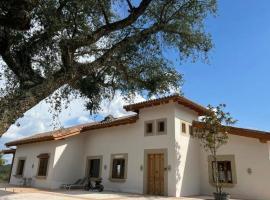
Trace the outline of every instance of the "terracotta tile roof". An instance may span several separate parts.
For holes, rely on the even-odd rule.
[[[15,154],[16,150],[17,149],[4,149],[0,151],[1,154]]]
[[[6,147],[14,146],[31,143],[47,141],[58,140],[80,134],[87,131],[92,130],[111,127],[116,126],[127,124],[134,123],[138,120],[139,116],[138,114],[134,114],[136,115],[131,115],[123,117],[117,118],[110,117],[106,120],[79,125],[68,128],[37,134],[32,136],[17,140],[6,143]],[[161,98],[128,105],[124,106],[127,111],[131,111],[138,112],[140,109],[169,103],[170,101],[175,102],[191,109],[195,111],[200,115],[204,115],[208,112],[208,109],[179,95],[173,95]],[[262,131],[234,127],[230,127],[230,134],[238,135],[253,138],[258,138],[261,142],[265,142],[270,141],[270,133]],[[193,126],[200,126],[204,124],[197,121],[193,121]]]
[[[270,132],[262,131],[251,129],[242,128],[230,126],[227,127],[229,127],[228,132],[229,134],[241,136],[246,137],[258,139],[261,141],[259,142],[266,143],[268,141],[270,141]],[[197,127],[199,128],[204,126],[204,123],[202,122],[197,121],[193,121],[193,127]]]
[[[204,114],[208,112],[208,109],[186,98],[177,94],[172,95],[156,99],[144,101],[139,103],[131,104],[124,106],[124,109],[128,111],[132,111],[137,112],[141,109],[143,108],[155,106],[169,103],[171,101],[176,102],[179,104],[189,108],[197,112],[199,116],[200,115],[206,115]]]
[[[86,131],[91,130],[110,127],[115,126],[117,126],[130,123],[134,123],[138,120],[138,115],[131,115],[123,117],[117,118],[116,118],[110,121],[106,121],[94,122],[75,126],[71,127],[43,133],[33,135],[33,136],[28,137],[13,141],[9,142],[5,144],[7,147],[20,145],[25,144],[40,142],[55,140],[58,140],[77,135]]]
[[[123,117],[116,118],[112,121],[105,121],[98,123],[93,124],[90,126],[88,125],[83,127],[83,131],[85,131],[97,129],[106,128],[114,126],[125,125],[123,124],[135,123],[138,119],[139,117],[136,113],[135,115],[131,115]]]

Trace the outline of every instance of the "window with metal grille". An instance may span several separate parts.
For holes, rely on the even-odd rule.
[[[231,161],[217,161],[217,165],[219,180],[220,183],[233,183],[233,181]],[[212,170],[213,174],[212,174],[214,182],[215,182],[216,178],[215,180],[214,168],[215,164],[213,160],[212,165]]]
[[[125,177],[125,159],[123,158],[115,158],[113,159],[112,174],[112,178],[115,179],[124,179]]]
[[[17,168],[16,175],[21,176],[23,175],[24,167],[25,163],[25,159],[19,159]]]
[[[89,159],[89,177],[92,178],[99,178],[100,176],[100,163],[101,163],[100,159]]]
[[[47,175],[48,163],[49,157],[39,157],[39,164],[37,176],[39,176],[46,177]]]

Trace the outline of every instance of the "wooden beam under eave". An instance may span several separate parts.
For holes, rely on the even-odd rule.
[[[268,139],[263,139],[261,138],[259,139],[260,143],[267,143],[268,141]]]
[[[160,102],[155,102],[149,107],[160,105],[162,103]]]

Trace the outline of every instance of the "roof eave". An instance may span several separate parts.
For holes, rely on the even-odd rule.
[[[20,140],[9,142],[4,145],[7,147],[16,146],[26,144],[40,142],[49,141],[54,140],[54,137],[52,136],[45,136],[47,137],[37,138],[32,139],[34,138],[22,140]]]
[[[257,130],[242,128],[230,126],[228,126],[228,133],[232,135],[242,136],[245,137],[257,139],[262,143],[268,143],[266,142],[270,141],[270,132],[261,131]],[[205,123],[197,121],[193,121],[193,126],[196,127],[201,128],[205,125],[203,124]]]
[[[17,149],[4,149],[0,151],[0,153],[5,154],[5,155],[8,154],[15,154],[16,150]]]
[[[85,132],[91,130],[106,128],[116,126],[129,124],[134,123],[138,120],[138,117],[139,119],[138,115],[135,115],[128,118],[122,119],[121,119],[110,122],[104,123],[93,125],[89,127],[84,127],[82,128],[82,132]]]
[[[206,115],[209,111],[208,109],[200,105],[185,98],[178,95],[172,95],[174,96],[170,96],[158,99],[152,100],[147,101],[139,103],[127,105],[123,107],[126,111],[132,111],[138,113],[140,109],[166,104],[167,104],[171,101],[175,102],[188,108],[198,113],[199,116]]]
[[[134,115],[123,119],[115,120],[115,121],[97,124],[92,125],[88,127],[88,126],[83,127],[74,129],[75,130],[64,132],[55,132],[55,133],[51,135],[38,138],[33,138],[18,140],[6,143],[6,147],[16,146],[21,145],[33,143],[49,141],[60,140],[73,136],[77,135],[83,132],[85,132],[91,130],[105,128],[133,123],[135,123],[138,119],[138,115]]]

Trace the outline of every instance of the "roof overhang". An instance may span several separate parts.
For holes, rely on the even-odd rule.
[[[106,122],[98,122],[86,124],[74,127],[67,128],[54,131],[49,135],[43,135],[41,134],[34,136],[13,141],[4,144],[8,147],[21,145],[26,144],[41,142],[50,141],[61,140],[69,137],[74,136],[87,131],[92,130],[111,127],[116,126],[134,123],[138,120],[138,115],[134,115],[130,116],[118,118],[112,121]]]
[[[239,127],[227,126],[228,128],[228,133],[232,135],[236,135],[246,137],[257,139],[262,143],[268,143],[266,142],[270,141],[270,132],[261,131],[252,129],[240,128]],[[197,121],[193,121],[193,127],[203,128],[205,125],[205,123]]]
[[[176,95],[172,95],[170,96],[164,97],[157,99],[150,100],[138,103],[132,104],[131,104],[124,106],[124,109],[127,111],[139,112],[139,110],[144,108],[156,106],[170,103],[171,102],[175,102],[188,108],[198,113],[199,117],[200,116],[207,114],[209,111],[208,109],[186,98],[177,94]]]
[[[5,155],[6,154],[15,154],[16,150],[17,149],[4,149],[0,151],[0,153]]]
[[[133,116],[121,118],[116,119],[110,122],[106,122],[94,124],[90,126],[87,126],[83,127],[82,132],[85,132],[86,131],[98,129],[111,127],[115,126],[131,124],[131,123],[135,123],[139,118],[138,115],[133,115]]]

